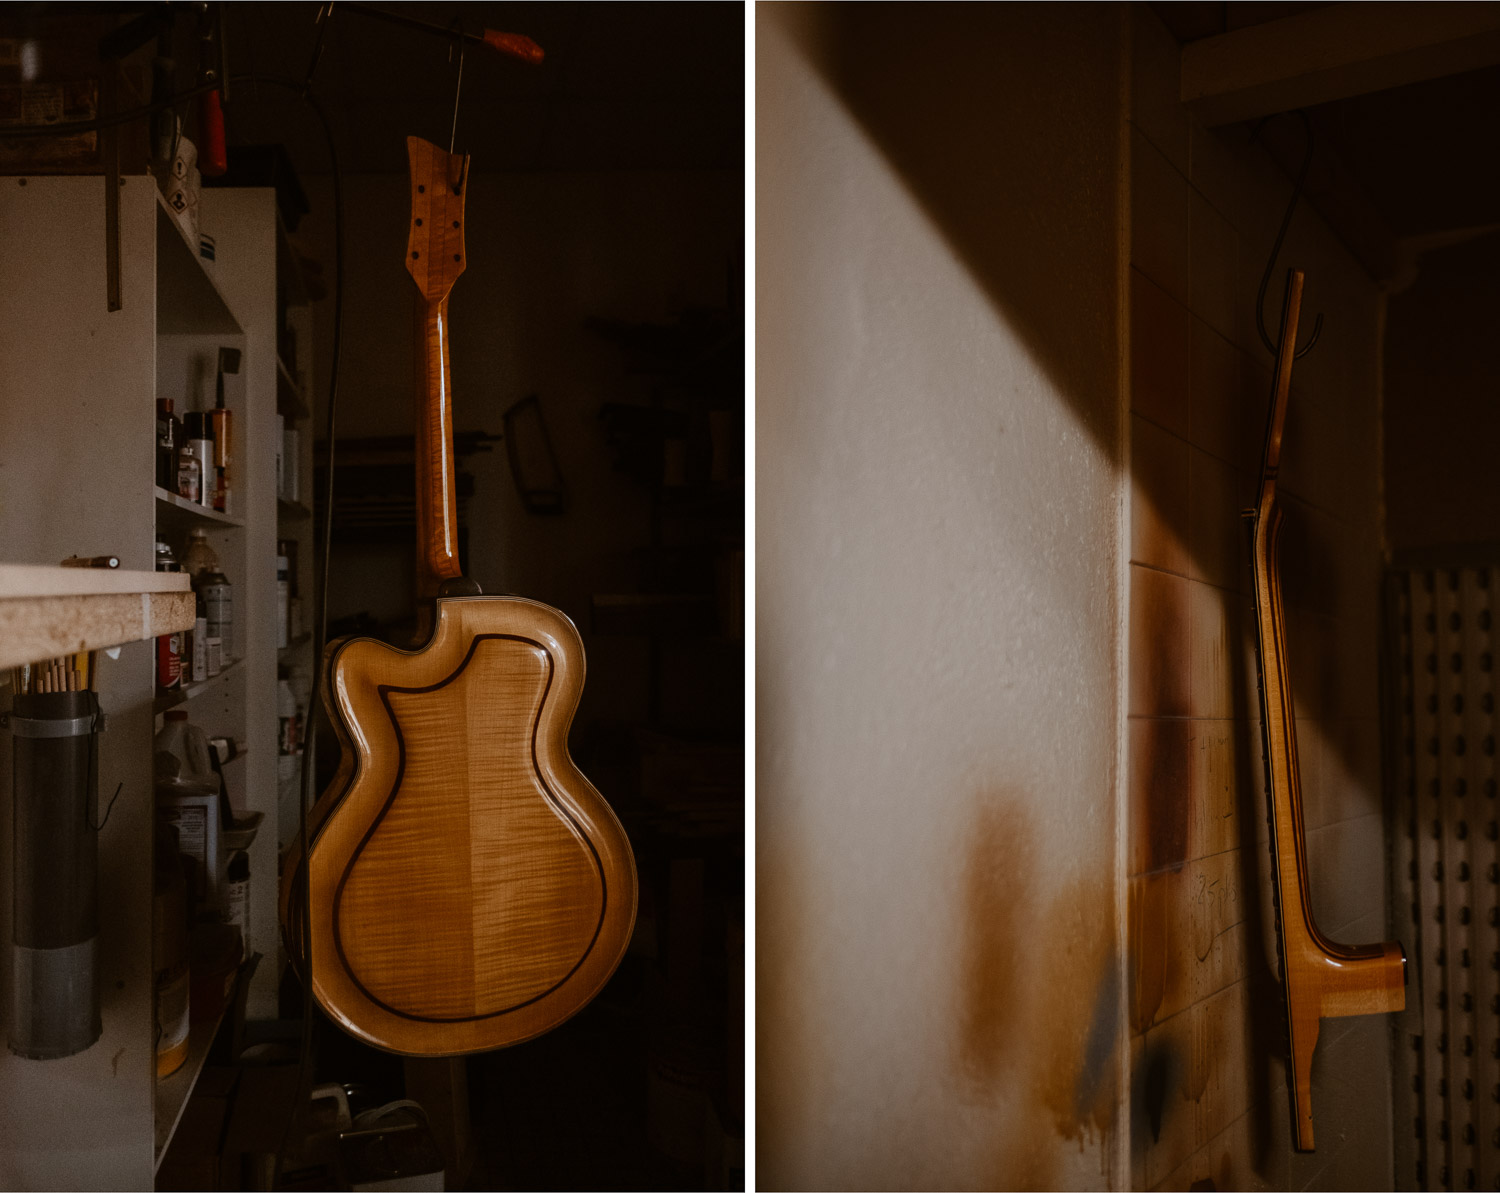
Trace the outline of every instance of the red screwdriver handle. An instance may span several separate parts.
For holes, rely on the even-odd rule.
[[[530,38],[520,34],[508,33],[486,28],[483,35],[484,42],[497,51],[533,64],[540,64],[545,56],[542,48]]]

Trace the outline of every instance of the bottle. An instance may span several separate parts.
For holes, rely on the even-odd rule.
[[[204,573],[219,572],[219,560],[208,539],[206,529],[196,526],[189,533],[189,540],[181,561],[182,569],[191,575],[193,584],[197,587]]]
[[[181,665],[182,657],[182,636],[180,631],[156,637],[157,687],[159,692],[165,693],[180,687],[182,675]],[[159,572],[180,572],[181,568],[172,552],[170,545],[159,540],[155,546],[156,557],[155,570]]]
[[[215,481],[213,499],[214,509],[229,514],[229,472],[231,464],[232,412],[225,406],[224,379],[224,350],[220,352],[221,366],[217,376],[216,389],[216,407],[209,412],[214,449],[213,458],[213,472]],[[238,352],[234,352],[237,367]]]
[[[290,640],[289,634],[290,600],[289,563],[287,556],[279,554],[276,558],[276,586],[277,648],[286,648]]]
[[[279,741],[278,754],[284,756],[294,756],[300,752],[298,716],[298,704],[288,679],[284,677],[278,680],[277,693],[277,707],[279,731]]]
[[[188,961],[188,919],[185,877],[179,859],[178,833],[174,826],[157,819],[155,826],[155,855],[153,871],[153,941],[154,1009],[156,1025],[156,1069],[158,1079],[168,1076],[183,1065],[188,1052],[190,980]]]
[[[248,853],[239,850],[231,858],[227,868],[225,894],[226,917],[228,922],[239,927],[247,953],[249,948],[250,932],[250,871]]]
[[[198,591],[195,595],[196,612],[192,638],[191,661],[193,682],[201,682],[209,678],[208,669],[208,642],[206,606],[202,593]]]
[[[190,921],[216,915],[220,907],[222,863],[223,799],[221,774],[214,770],[207,738],[202,729],[189,721],[186,709],[176,707],[166,712],[163,729],[153,739],[153,781],[159,816],[178,825],[178,852],[189,861],[188,901]]]
[[[186,450],[196,459],[199,479],[199,492],[196,499],[201,504],[212,507],[214,490],[214,446],[213,431],[210,416],[203,412],[188,412],[185,416]]]
[[[204,572],[200,578],[199,588],[204,597],[206,609],[207,633],[210,640],[217,638],[221,642],[222,660],[227,661],[234,659],[233,626],[233,590],[229,581],[220,571]]]
[[[185,441],[178,445],[176,481],[174,491],[180,496],[190,501],[199,502],[201,493],[201,470],[198,458]]]
[[[157,446],[156,453],[156,485],[170,492],[177,492],[176,463],[177,445],[181,426],[173,412],[173,399],[161,398],[156,401],[157,410],[156,421]]]

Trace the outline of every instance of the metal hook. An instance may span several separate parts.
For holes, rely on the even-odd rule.
[[[1299,109],[1295,113],[1302,121],[1306,139],[1305,155],[1291,196],[1258,289],[1256,310],[1258,331],[1264,346],[1274,357],[1277,353],[1276,347],[1267,331],[1264,319],[1264,301],[1277,259],[1302,192],[1313,156],[1314,142],[1310,120],[1305,110]],[[1316,317],[1312,333],[1307,343],[1294,353],[1294,359],[1300,359],[1312,350],[1319,338],[1323,327],[1324,317],[1320,312]],[[1249,139],[1253,142],[1271,117],[1265,117],[1257,124]]]
[[[317,28],[317,34],[312,54],[304,78],[301,95],[305,99],[311,95],[313,77],[320,62],[323,51],[324,37],[333,16],[335,0],[326,0],[326,3],[320,5],[315,21]]]

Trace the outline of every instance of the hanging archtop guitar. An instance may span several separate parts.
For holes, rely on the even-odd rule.
[[[463,224],[469,160],[409,137],[412,216],[406,263],[426,306],[417,448],[419,588],[437,596],[431,638],[417,651],[401,651],[367,638],[330,644],[324,697],[345,752],[338,774],[316,811],[307,867],[310,923],[299,914],[300,857],[289,860],[281,907],[289,952],[296,958],[309,946],[312,990],[327,1013],[353,1035],[377,1047],[408,1055],[454,1055],[506,1046],[544,1033],[583,1007],[607,981],[627,947],[636,909],[636,874],[629,842],[613,812],[568,756],[567,735],[585,678],[582,644],[570,619],[546,605],[524,599],[480,596],[458,569],[447,298],[465,263]]]

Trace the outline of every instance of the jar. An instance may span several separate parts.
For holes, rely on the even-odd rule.
[[[208,540],[207,532],[204,528],[198,527],[190,531],[189,540],[182,559],[182,568],[192,576],[195,588],[202,574],[219,571],[219,563],[216,554]]]

